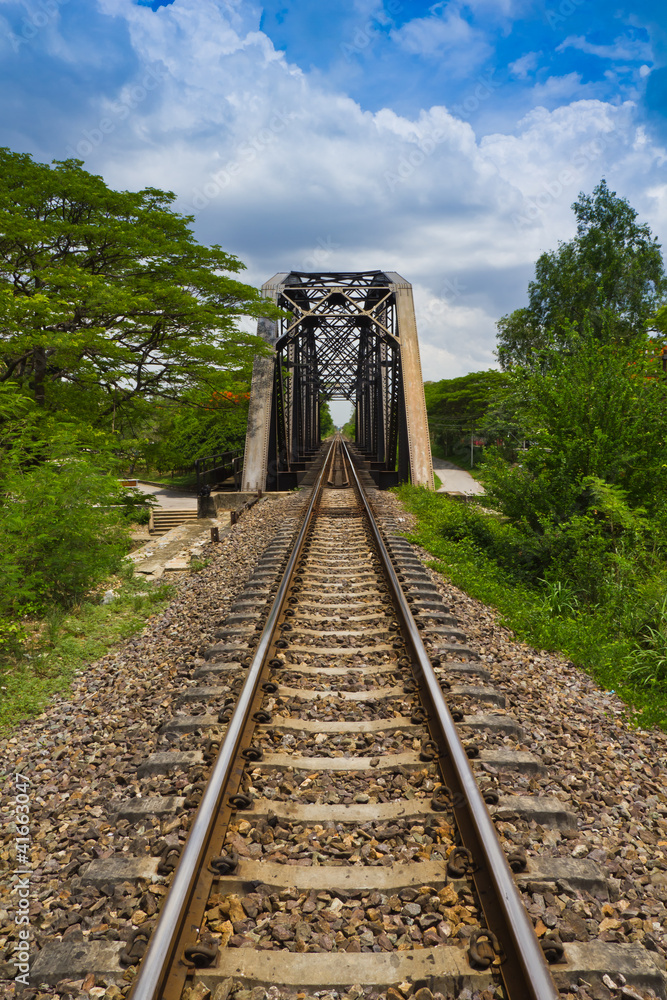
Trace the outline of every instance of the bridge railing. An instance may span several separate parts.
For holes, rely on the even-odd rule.
[[[210,486],[213,481],[227,479],[233,476],[233,488],[235,492],[240,491],[243,465],[243,451],[228,451],[226,452],[218,452],[211,455],[198,458],[195,462],[195,468],[198,494],[206,486]]]

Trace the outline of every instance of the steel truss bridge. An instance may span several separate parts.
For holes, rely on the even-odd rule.
[[[381,489],[405,481],[434,488],[432,464],[411,284],[394,272],[371,271],[359,272],[279,273],[262,286],[263,294],[289,314],[279,321],[259,320],[258,332],[272,347],[271,355],[254,360],[245,453],[243,490],[285,490],[297,486],[308,461],[320,448],[320,401],[347,400],[355,407],[356,449],[367,462],[372,477]]]

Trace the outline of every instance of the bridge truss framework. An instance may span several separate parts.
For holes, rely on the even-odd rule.
[[[263,285],[262,293],[290,315],[278,321],[260,320],[257,333],[272,346],[271,356],[254,359],[244,465],[243,490],[283,490],[295,487],[307,461],[320,446],[319,401],[346,398],[355,408],[356,445],[369,464],[369,471],[381,489],[403,481],[434,488],[433,472],[411,284],[394,272],[370,271],[366,272],[301,272],[279,273]]]

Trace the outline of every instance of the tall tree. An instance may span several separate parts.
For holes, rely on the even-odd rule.
[[[0,382],[12,382],[43,408],[84,412],[89,423],[106,423],[115,412],[137,399],[156,398],[178,400],[194,389],[217,388],[220,373],[241,371],[250,365],[252,355],[267,349],[262,340],[239,330],[238,321],[243,316],[277,315],[277,310],[253,288],[232,278],[245,266],[218,246],[206,247],[197,243],[191,229],[192,218],[173,211],[174,194],[151,188],[136,192],[111,191],[102,179],[85,171],[80,160],[55,161],[52,167],[32,161],[30,156],[0,149]]]
[[[624,489],[634,507],[644,505],[652,511],[664,507],[667,467],[664,458],[667,392],[667,383],[654,356],[635,344],[608,349],[586,328],[581,336],[574,339],[571,353],[547,348],[548,366],[544,374],[517,368],[510,376],[505,402],[523,426],[529,446],[518,469],[503,462],[503,483],[521,484],[511,498],[520,497],[520,504],[511,514],[518,520],[547,513],[559,521],[570,514],[586,477],[593,476]],[[494,475],[489,474],[489,489],[493,494]],[[501,505],[504,513],[509,514],[509,507]]]
[[[424,390],[430,431],[435,445],[442,447],[445,454],[449,454],[455,442],[459,441],[462,435],[479,429],[488,410],[493,404],[507,382],[507,376],[498,370],[490,369],[486,371],[474,372],[457,378],[425,383]]]
[[[153,426],[150,443],[143,450],[145,457],[151,465],[160,470],[190,466],[193,460],[220,452],[244,450],[249,400],[248,386],[244,386],[241,391],[224,390],[203,398],[190,394],[183,405],[170,403],[152,408]]]
[[[319,405],[320,429],[320,434],[323,439],[334,434],[335,430],[335,427],[331,413],[328,400],[321,398]]]
[[[535,277],[528,287],[529,305],[502,318],[498,324],[498,359],[505,370],[516,365],[540,366],[543,349],[550,345],[568,349],[573,332],[581,331],[585,320],[598,341],[629,345],[636,337],[644,337],[647,323],[667,293],[667,285],[660,245],[652,235],[649,225],[637,223],[637,214],[627,200],[610,191],[604,178],[591,195],[581,194],[572,207],[577,221],[577,233],[573,240],[560,243],[557,250],[543,253],[536,262]]]

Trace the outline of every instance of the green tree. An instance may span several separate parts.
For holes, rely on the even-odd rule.
[[[660,307],[653,319],[653,324],[658,332],[659,330],[659,335],[651,342],[655,352],[656,361],[659,355],[665,364],[667,360],[667,305]]]
[[[545,374],[519,369],[511,374],[506,401],[522,425],[530,445],[519,468],[508,469],[508,476],[538,484],[539,510],[560,519],[566,517],[576,505],[582,479],[593,476],[624,489],[632,505],[658,510],[667,497],[667,462],[665,458],[665,435],[667,431],[667,384],[655,362],[655,354],[637,345],[611,347],[600,342],[589,330],[580,336],[571,334],[573,349],[567,355],[554,348],[547,350],[549,366]],[[520,505],[512,516],[528,516],[531,506]]]
[[[480,429],[485,416],[498,397],[508,380],[506,374],[494,369],[484,371],[474,372],[458,378],[425,383],[424,387],[430,433],[435,446],[442,449],[445,455],[449,454],[462,435]]]
[[[529,305],[502,318],[498,324],[498,358],[504,370],[516,365],[544,366],[544,349],[552,345],[565,350],[570,348],[572,332],[581,331],[586,320],[593,336],[606,343],[629,344],[637,337],[644,337],[647,324],[667,292],[667,286],[660,246],[647,225],[638,223],[636,212],[625,199],[610,191],[604,178],[591,195],[581,194],[572,206],[578,226],[574,240],[560,243],[557,250],[543,253],[536,263],[535,278],[528,286]]]
[[[234,389],[216,391],[211,397],[205,398],[191,394],[183,404],[167,404],[159,406],[157,419],[151,433],[151,440],[142,452],[150,465],[161,471],[189,466],[195,459],[226,451],[244,451],[248,409],[248,387],[235,385]]]
[[[57,462],[52,460],[37,468],[19,470],[15,467],[4,477],[2,487],[4,495],[0,504],[0,611],[16,613],[27,607],[32,611],[42,612],[51,604],[67,607],[81,599],[90,588],[118,569],[127,551],[129,537],[117,478],[100,470],[98,460],[85,455]]]
[[[18,397],[6,386],[0,386],[0,450],[4,455],[0,473],[0,615],[20,615],[23,611],[40,612],[54,604],[67,607],[78,600],[93,586],[118,568],[129,546],[122,486],[113,474],[114,460],[106,435],[44,413],[32,400]]]
[[[49,165],[36,163],[28,156],[1,149],[0,154],[0,382],[9,382],[32,397],[41,408],[76,413],[91,424],[114,426],[122,409],[146,399],[180,400],[191,390],[215,385],[220,373],[248,369],[253,355],[267,349],[258,337],[240,332],[237,323],[242,316],[276,315],[278,311],[252,288],[230,277],[244,268],[240,261],[217,246],[205,247],[197,243],[190,228],[193,219],[172,211],[173,194],[152,188],[136,192],[115,192],[74,159]]]
[[[323,440],[335,433],[335,426],[331,414],[328,400],[321,398],[319,406],[320,430],[320,435]]]
[[[351,441],[355,441],[355,412],[353,411],[348,420],[341,429],[342,435]]]
[[[524,533],[527,549],[533,552],[536,577],[554,570],[570,578],[588,599],[597,599],[601,587],[618,566],[624,547],[633,546],[638,560],[648,535],[648,513],[659,537],[667,522],[667,380],[663,378],[655,353],[636,342],[629,345],[607,345],[586,326],[582,335],[570,332],[571,352],[565,353],[554,347],[545,349],[546,368],[542,373],[518,368],[512,374],[506,400],[523,426],[529,445],[517,466],[490,454],[481,474],[487,493],[484,503],[497,509]]]
[[[539,323],[534,313],[528,308],[524,307],[516,310],[500,319],[497,324],[498,333],[497,338],[497,349],[496,353],[502,368],[508,370],[515,366],[528,366],[537,362],[542,348],[549,343],[549,336]]]

